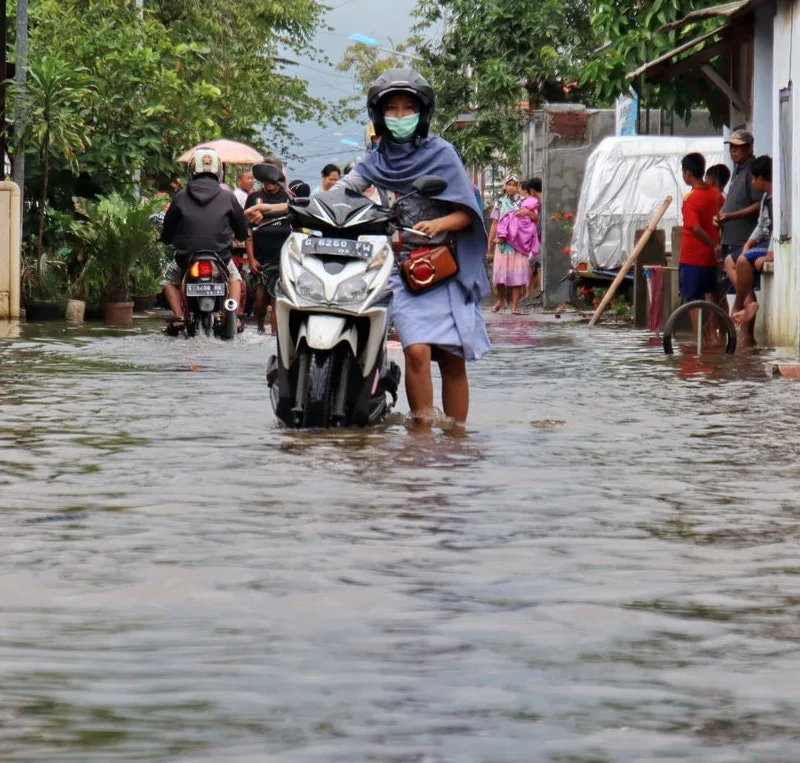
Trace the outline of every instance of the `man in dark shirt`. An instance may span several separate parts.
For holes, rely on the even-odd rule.
[[[735,130],[727,141],[734,167],[725,202],[718,217],[718,223],[722,232],[723,257],[744,246],[757,223],[759,214],[761,195],[752,185],[751,166],[754,159],[753,152],[753,135],[747,130]]]
[[[192,154],[188,166],[190,180],[187,189],[178,191],[166,211],[163,222],[161,240],[175,249],[175,258],[168,266],[164,275],[163,292],[175,315],[174,328],[182,328],[184,320],[181,287],[183,276],[192,253],[200,251],[212,251],[217,253],[228,267],[228,296],[239,302],[241,297],[241,277],[231,260],[234,238],[245,240],[249,234],[247,220],[232,192],[221,187],[222,165],[214,149],[199,148]]]
[[[253,229],[253,240],[248,249],[248,258],[250,270],[258,277],[253,312],[256,318],[258,331],[264,333],[266,312],[269,304],[273,305],[270,321],[273,335],[277,333],[277,326],[274,305],[275,286],[279,277],[280,252],[283,244],[291,232],[287,217],[287,213],[290,196],[282,186],[266,177],[260,170],[260,165],[256,165],[253,169],[255,177],[263,183],[262,189],[249,195],[245,204],[245,211]]]

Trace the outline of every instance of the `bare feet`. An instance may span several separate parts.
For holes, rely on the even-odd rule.
[[[757,302],[752,302],[747,305],[743,309],[732,314],[733,321],[738,325],[748,323],[755,319],[759,306]]]

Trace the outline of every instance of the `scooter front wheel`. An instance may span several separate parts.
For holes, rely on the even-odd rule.
[[[201,312],[199,315],[200,328],[205,336],[212,336],[213,332],[213,314],[210,312]]]
[[[334,353],[326,350],[326,352],[311,352],[308,374],[306,400],[303,415],[303,428],[326,428],[331,425]]]

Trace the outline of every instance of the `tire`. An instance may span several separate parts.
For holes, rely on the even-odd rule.
[[[187,319],[185,323],[185,330],[187,337],[192,338],[196,336],[197,330],[197,326],[196,317],[194,314],[190,314]]]
[[[669,355],[673,354],[672,338],[679,319],[691,310],[699,308],[712,312],[722,320],[727,335],[726,354],[732,355],[736,352],[737,340],[736,329],[728,313],[718,305],[704,300],[695,300],[679,306],[668,318],[663,329],[663,347],[665,354]]]
[[[589,310],[594,309],[590,298],[588,300],[582,291],[582,282],[578,279],[569,281],[569,300],[574,307],[579,310]]]
[[[303,417],[303,428],[326,428],[331,426],[332,399],[334,360],[335,356],[332,351],[325,352],[312,352],[309,364],[309,373],[305,407]]]
[[[200,327],[205,336],[213,336],[213,314],[209,312],[201,312],[199,316],[200,318]]]

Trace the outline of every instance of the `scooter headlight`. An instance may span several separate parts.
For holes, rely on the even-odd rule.
[[[304,299],[311,301],[324,301],[325,297],[323,284],[321,280],[312,274],[305,270],[300,270],[294,279],[294,288],[297,295]]]
[[[366,298],[370,288],[367,281],[363,276],[359,275],[351,278],[339,285],[336,292],[335,301],[345,304],[362,303]]]

